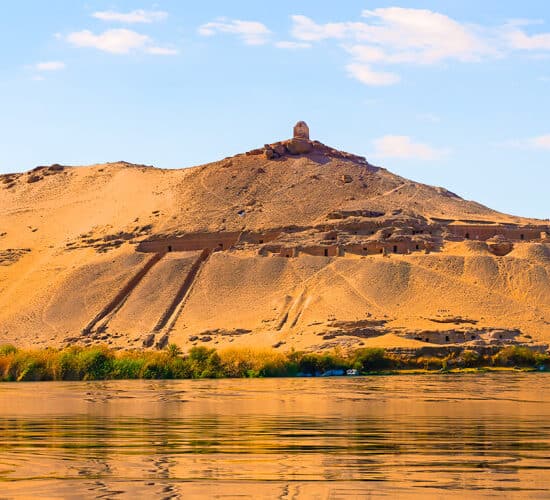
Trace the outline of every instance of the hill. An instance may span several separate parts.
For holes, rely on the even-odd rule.
[[[365,158],[336,150],[310,139],[306,125],[298,124],[293,138],[209,164],[191,168],[168,170],[120,162],[80,167],[56,165],[0,176],[0,342],[35,347],[103,343],[122,348],[163,346],[172,341],[186,348],[193,345],[247,345],[320,350],[337,346],[377,345],[406,349],[439,346],[490,346],[504,342],[535,344],[550,341],[550,246],[548,222],[503,214],[439,188],[417,183],[370,164]]]

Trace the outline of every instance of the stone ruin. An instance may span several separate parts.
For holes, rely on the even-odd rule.
[[[308,140],[310,139],[309,134],[309,128],[305,121],[298,121],[294,127],[293,132],[293,138],[298,139],[303,139]]]
[[[364,157],[340,151],[325,145],[318,141],[312,141],[310,138],[310,132],[307,123],[303,121],[298,121],[293,129],[293,138],[270,144],[265,144],[263,148],[255,149],[244,153],[246,156],[263,155],[269,160],[275,160],[290,156],[306,155],[312,153],[326,157],[347,159],[365,165],[369,165]]]

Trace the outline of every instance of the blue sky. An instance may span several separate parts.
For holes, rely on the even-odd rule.
[[[291,1],[264,2],[240,0],[199,2],[166,0],[153,3],[130,1],[20,0],[4,5],[0,19],[0,173],[28,170],[43,163],[82,164],[122,160],[168,168],[179,168],[209,162],[291,136],[291,126],[299,119],[308,121],[312,137],[340,149],[366,156],[373,163],[420,182],[444,186],[460,195],[509,213],[542,218],[550,218],[550,2],[543,0],[347,1],[343,2]]]

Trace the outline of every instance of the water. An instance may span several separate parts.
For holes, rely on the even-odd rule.
[[[133,381],[0,384],[0,498],[282,498],[477,498],[550,498],[550,374],[503,373],[480,375],[437,375],[345,378],[194,381]]]

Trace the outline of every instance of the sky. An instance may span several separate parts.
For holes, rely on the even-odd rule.
[[[322,2],[316,0],[261,2],[256,0],[148,1],[20,0],[3,4],[0,21],[0,173],[23,171],[46,164],[82,165],[120,160],[166,168],[181,168],[213,161],[289,137],[296,120],[307,121],[312,138],[342,150],[362,155],[372,163],[416,181],[447,188],[465,198],[475,200],[503,212],[539,218],[550,218],[550,3],[546,0],[492,0],[358,1]]]

